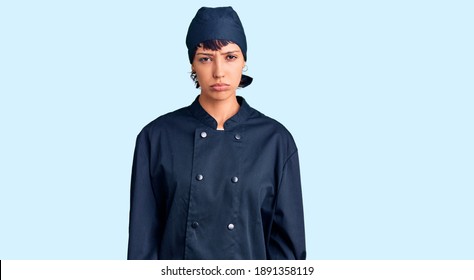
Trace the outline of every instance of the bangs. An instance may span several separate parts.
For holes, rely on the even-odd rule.
[[[223,47],[228,45],[229,43],[233,43],[233,42],[229,40],[224,40],[217,39],[213,40],[209,40],[202,42],[196,46],[196,49],[200,47],[201,47],[204,49],[212,50],[215,51],[219,50]]]

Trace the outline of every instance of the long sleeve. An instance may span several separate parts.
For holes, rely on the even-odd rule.
[[[306,259],[303,207],[298,154],[296,150],[288,159],[285,163],[278,188],[269,242],[267,250],[267,259]]]
[[[128,253],[127,259],[158,259],[158,216],[157,211],[158,209],[152,181],[150,177],[150,142],[146,131],[142,131],[137,138],[133,161],[131,185],[129,234]]]

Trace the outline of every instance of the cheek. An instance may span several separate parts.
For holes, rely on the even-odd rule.
[[[240,68],[233,70],[232,75],[234,81],[237,85],[241,83],[240,82],[242,74],[242,69]]]
[[[195,72],[198,79],[198,81],[202,81],[203,82],[208,79],[209,79],[210,74],[208,73],[210,72],[205,70],[207,69],[200,68],[199,69],[195,69]]]

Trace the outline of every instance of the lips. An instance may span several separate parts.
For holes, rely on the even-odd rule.
[[[216,91],[224,91],[229,89],[230,87],[230,85],[229,84],[221,83],[218,83],[211,85],[211,88]]]

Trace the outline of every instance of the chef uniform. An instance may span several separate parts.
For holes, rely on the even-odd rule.
[[[137,137],[132,172],[128,259],[306,259],[302,197],[297,147],[290,133],[281,124],[250,107],[243,97],[236,96],[240,107],[238,112],[224,123],[224,130],[217,130],[217,121],[205,111],[196,98],[191,105],[159,117],[144,127]],[[222,8],[201,8],[196,16],[207,18],[223,12],[230,13],[235,21],[237,14],[230,7]]]

